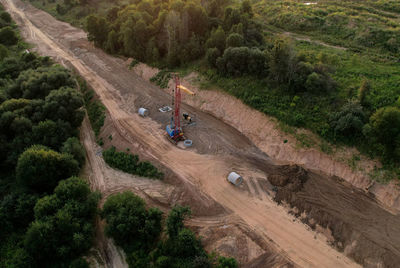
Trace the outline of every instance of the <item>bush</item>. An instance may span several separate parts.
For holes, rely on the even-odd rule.
[[[396,107],[385,107],[378,110],[371,116],[370,120],[371,132],[378,141],[385,146],[387,157],[393,157],[397,160],[400,160],[400,109]]]
[[[85,150],[79,141],[76,137],[70,137],[64,142],[62,148],[61,147],[61,152],[67,154],[71,154],[74,158],[80,164],[81,168],[85,162]]]
[[[8,54],[8,50],[4,45],[0,44],[0,61],[2,61],[7,57],[9,53]]]
[[[366,122],[366,117],[363,111],[363,109],[359,102],[354,101],[350,101],[343,106],[341,110],[333,115],[331,119],[331,125],[334,130],[335,135],[341,139],[346,140],[355,141],[355,139],[362,137],[362,131],[363,127]]]
[[[133,155],[129,153],[123,152],[117,152],[114,146],[109,149],[104,151],[103,152],[103,156],[106,163],[112,167],[134,175],[144,176],[146,177],[160,179],[163,177],[163,174],[156,169],[151,163],[146,161],[144,162],[139,162],[139,158],[137,155]]]
[[[217,58],[221,56],[220,50],[219,52],[218,48],[209,48],[207,51],[206,56],[208,64],[212,67],[216,67]]]
[[[155,83],[161,88],[167,88],[169,82],[172,77],[171,72],[167,70],[161,70],[154,76],[150,78],[150,81]]]
[[[8,94],[13,98],[38,99],[44,99],[51,91],[56,90],[60,88],[65,86],[74,87],[75,84],[68,70],[65,69],[60,66],[55,65],[50,67],[41,67],[35,70],[31,69],[21,72],[16,80],[8,90]],[[26,55],[34,55],[30,53]]]
[[[107,223],[105,230],[106,235],[113,238],[116,244],[130,251],[135,251],[140,249],[144,250],[148,250],[154,246],[158,239],[161,232],[161,217],[162,213],[160,210],[152,208],[148,210],[145,207],[144,201],[139,197],[130,192],[124,192],[108,197],[103,207],[101,214]]]
[[[99,100],[91,100],[93,101],[86,102],[86,106],[89,119],[91,123],[91,125],[94,131],[96,136],[98,136],[103,125],[104,125],[105,115],[105,108]]]
[[[240,76],[246,74],[261,76],[266,75],[267,71],[267,59],[264,53],[260,50],[256,48],[250,49],[247,47],[230,47],[225,50],[223,56],[217,60],[217,67],[219,71],[223,74],[231,75],[236,76]]]
[[[240,47],[244,45],[244,40],[243,36],[237,33],[233,33],[229,35],[226,41],[226,46],[227,48],[232,47]]]
[[[11,46],[17,44],[18,42],[18,37],[15,31],[9,26],[3,27],[5,28],[0,29],[0,43],[7,46]]]
[[[22,185],[38,192],[48,192],[52,191],[59,181],[67,178],[78,173],[79,171],[79,164],[71,155],[58,153],[43,146],[33,146],[29,148],[19,157],[16,169],[16,177],[18,182]]]
[[[92,245],[92,241],[94,237],[94,220],[97,210],[97,206],[100,196],[99,194],[91,192],[88,184],[80,178],[74,177],[61,181],[55,189],[53,195],[45,196],[38,201],[34,209],[35,213],[35,220],[29,228],[25,237],[24,246],[27,251],[34,261],[33,266],[55,267],[56,265],[60,267],[72,267],[68,264],[78,265],[73,267],[82,267],[82,261],[77,259],[88,252]]]
[[[12,21],[11,15],[8,13],[4,11],[0,13],[0,17],[3,21],[7,23],[11,23]]]

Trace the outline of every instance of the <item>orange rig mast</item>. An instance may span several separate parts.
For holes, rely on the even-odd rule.
[[[180,84],[180,80],[178,75],[177,74],[173,74],[173,78],[175,82],[175,86],[173,90],[172,106],[174,107],[171,117],[171,124],[166,126],[166,131],[168,135],[169,138],[176,143],[181,140],[185,140],[181,126],[180,117],[181,95],[181,90],[182,90],[186,93],[193,96],[195,93]]]

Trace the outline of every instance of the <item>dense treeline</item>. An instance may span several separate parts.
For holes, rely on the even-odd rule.
[[[84,151],[77,137],[79,127],[84,117],[83,99],[76,87],[74,80],[69,72],[46,57],[40,57],[26,50],[27,45],[20,41],[17,30],[9,15],[0,8],[0,225],[0,267],[87,267],[87,263],[82,257],[91,248],[94,235],[94,218],[97,212],[98,194],[92,193],[86,182],[76,176],[85,160]]]
[[[260,78],[269,77],[272,82],[283,83],[289,88],[295,90],[306,90],[316,93],[334,88],[335,84],[329,76],[329,68],[322,66],[314,66],[305,59],[298,57],[285,39],[278,39],[274,44],[265,42],[260,24],[255,21],[250,1],[245,1],[237,8],[227,6],[226,1],[216,0],[204,4],[199,1],[136,1],[132,4],[124,7],[114,7],[110,9],[105,17],[93,14],[87,17],[86,25],[89,40],[93,40],[96,45],[111,53],[120,54],[150,63],[156,63],[162,66],[174,67],[205,57],[211,67],[216,68],[221,75],[235,76],[254,75]]]
[[[266,42],[262,32],[261,25],[255,21],[250,1],[243,1],[238,8],[229,6],[223,1],[214,1],[204,4],[197,1],[173,1],[165,2],[157,1],[142,1],[125,6],[111,8],[105,17],[94,14],[87,17],[86,24],[89,40],[93,40],[96,45],[111,53],[122,54],[143,61],[169,67],[173,67],[188,63],[195,60],[205,58],[211,68],[217,69],[220,75],[237,77],[245,75],[249,75],[268,80],[271,85],[283,85],[290,90],[296,92],[301,92],[305,91],[316,94],[329,91],[335,88],[336,84],[330,76],[331,68],[321,63],[317,64],[310,63],[307,58],[297,55],[288,39],[279,38],[274,42]]]
[[[124,249],[130,267],[145,268],[149,267],[160,268],[190,268],[200,267],[203,268],[211,267],[222,268],[232,268],[237,267],[237,263],[233,258],[217,257],[214,255],[208,255],[203,249],[199,240],[192,231],[184,227],[184,221],[191,213],[190,208],[177,206],[172,209],[169,214],[164,225],[162,219],[162,213],[159,209],[153,208],[146,209],[144,201],[139,197],[130,192],[123,192],[109,197],[105,203],[101,213],[107,224],[105,228],[106,235],[114,239],[115,243]],[[163,235],[163,229],[165,229],[165,235]]]

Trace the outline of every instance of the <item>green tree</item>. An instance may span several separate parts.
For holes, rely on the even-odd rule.
[[[18,42],[18,37],[16,33],[11,26],[7,26],[0,29],[0,43],[7,46],[11,46],[17,44]]]
[[[220,25],[217,29],[212,32],[210,38],[207,40],[206,45],[207,48],[214,48],[214,47],[218,48],[218,50],[222,52],[225,50],[226,38],[225,32],[221,26]]]
[[[7,12],[3,11],[0,13],[0,17],[4,22],[8,23],[11,23],[12,21],[11,15]]]
[[[221,256],[218,259],[218,264],[217,262],[216,268],[237,268],[238,266],[238,265],[237,261],[233,258],[228,258]]]
[[[208,62],[210,66],[215,67],[216,67],[217,58],[221,56],[220,50],[219,52],[218,48],[214,47],[215,48],[209,48],[207,51],[206,57]]]
[[[119,50],[120,44],[119,46],[118,33],[113,30],[112,29],[109,33],[107,38],[106,49],[109,53],[114,54],[118,52]]]
[[[18,160],[16,171],[16,177],[18,182],[22,185],[39,192],[48,192],[52,191],[59,181],[66,178],[75,175],[79,172],[79,164],[70,154],[61,154],[42,146],[32,146],[22,153]]]
[[[7,57],[9,53],[7,48],[4,45],[0,44],[0,61],[2,61]]]
[[[244,45],[244,40],[243,36],[237,33],[231,33],[228,37],[226,41],[226,46],[227,48],[232,47],[240,47]]]
[[[292,43],[287,39],[277,39],[275,42],[270,54],[269,71],[270,69],[270,78],[278,82],[285,83],[289,84],[291,81],[295,64],[295,55]]]
[[[74,81],[71,76],[68,70],[58,65],[48,67],[41,67],[35,70],[29,69],[20,73],[18,77],[15,81],[8,89],[8,94],[13,98],[37,99],[39,98],[44,99],[50,92],[50,91],[58,89],[64,86],[74,87],[75,85]]]
[[[26,228],[33,219],[33,209],[37,200],[37,196],[25,193],[13,192],[3,197],[0,203],[0,223],[2,227],[0,230],[0,241],[8,234],[17,231],[21,229]]]
[[[86,22],[86,28],[88,32],[88,40],[90,41],[94,41],[95,45],[99,47],[103,47],[107,41],[109,29],[109,26],[105,18],[97,16],[98,15],[91,15],[87,17]]]
[[[368,106],[367,97],[371,90],[371,85],[369,81],[365,79],[364,79],[359,89],[358,95],[360,103],[364,106]]]
[[[70,135],[69,131],[64,128],[59,124],[56,123],[56,122],[49,120],[39,122],[39,124],[32,127],[32,137],[33,143],[42,145],[47,146],[56,150],[58,150],[67,137]]]
[[[376,137],[379,142],[385,146],[386,152],[388,157],[395,157],[397,160],[400,159],[400,154],[398,154],[399,150],[398,149],[400,144],[398,142],[400,139],[400,109],[396,107],[385,107],[379,109],[371,116],[370,121],[370,125],[372,130],[372,134]]]
[[[241,13],[245,13],[249,15],[250,17],[253,16],[253,13],[251,4],[249,0],[246,0],[242,1],[240,9],[241,11]]]
[[[152,209],[146,210],[144,201],[139,197],[130,192],[124,192],[108,197],[103,207],[101,214],[107,223],[105,230],[106,235],[113,238],[115,240],[116,244],[130,251],[135,251],[140,249],[145,250],[152,248],[157,241],[161,231],[161,218],[162,212],[157,209]]]
[[[166,224],[167,224],[167,230],[168,234],[171,238],[177,236],[180,231],[184,227],[183,222],[185,218],[191,215],[191,211],[189,207],[187,207],[175,206],[169,213]]]
[[[92,245],[92,241],[94,237],[94,218],[96,214],[99,194],[91,192],[88,184],[80,178],[73,177],[66,180],[60,181],[59,185],[55,188],[53,195],[43,197],[37,203],[34,209],[35,213],[35,220],[29,228],[25,236],[24,247],[29,254],[34,258],[35,266],[53,267],[56,265],[62,267],[69,267],[70,262],[73,267],[82,267],[82,261],[76,260],[88,251]]]
[[[305,85],[305,89],[306,87],[307,91],[316,93],[321,92],[325,90],[325,82],[324,77],[319,74],[315,72],[313,72],[308,76]]]
[[[74,159],[80,164],[81,168],[85,162],[85,151],[83,147],[80,143],[78,139],[75,137],[70,137],[64,142],[62,147],[61,150],[62,153],[69,154],[73,155]]]
[[[45,99],[45,103],[43,107],[44,112],[47,118],[56,121],[61,120],[70,124],[72,128],[76,128],[80,126],[83,119],[85,113],[82,108],[84,104],[82,94],[78,91],[76,89],[67,87],[68,88],[59,88],[61,89],[51,91]]]
[[[336,136],[340,137],[342,139],[354,141],[354,139],[361,137],[363,127],[366,122],[366,117],[364,113],[363,109],[359,102],[350,101],[344,105],[341,110],[333,115],[331,119],[331,124]]]

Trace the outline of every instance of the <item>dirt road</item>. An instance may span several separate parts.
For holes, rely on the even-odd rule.
[[[220,211],[218,204],[241,221],[255,235],[268,244],[270,250],[276,252],[301,267],[358,267],[353,261],[327,244],[326,238],[314,232],[304,224],[287,213],[287,209],[273,201],[274,193],[268,180],[271,175],[279,175],[289,179],[294,175],[278,166],[237,130],[210,115],[186,105],[182,108],[197,116],[198,123],[195,128],[189,129],[188,134],[195,144],[192,150],[181,150],[167,141],[164,136],[164,128],[169,119],[168,115],[157,113],[157,109],[169,103],[170,97],[163,91],[127,70],[123,60],[112,57],[93,47],[87,40],[84,32],[56,20],[47,14],[17,0],[0,0],[21,28],[22,34],[27,41],[37,45],[36,49],[40,54],[49,55],[65,65],[73,67],[93,88],[107,109],[110,121],[108,128],[116,133],[121,143],[137,153],[143,158],[158,162],[162,168],[167,169],[168,181],[186,185],[191,193],[194,207],[199,202],[210,214]],[[379,255],[367,260],[371,267],[389,266],[399,260],[400,231],[392,226],[399,226],[399,218],[383,210],[371,199],[363,198],[363,193],[356,192],[350,187],[345,187],[331,178],[310,173],[297,192],[292,195],[299,202],[298,207],[305,210],[325,210],[323,217],[316,217],[313,221],[321,222],[323,218],[334,219],[346,228],[347,233],[340,233],[335,239],[343,236],[342,246],[346,255],[366,257],[362,245],[352,246],[354,241],[368,241],[372,250],[379,249],[389,257],[382,261]],[[226,175],[233,169],[247,178],[243,187],[236,188],[226,182]],[[91,179],[96,188],[104,191],[112,183],[107,181],[101,173],[95,173]],[[319,207],[320,201],[327,198],[322,194],[313,198],[314,192],[322,189],[335,194],[340,188],[341,194],[336,198],[334,194]],[[137,108],[142,106],[150,109],[151,117],[141,118],[136,113]],[[116,192],[124,188],[123,182],[116,180],[114,184]],[[365,220],[373,233],[360,232],[364,228]],[[354,223],[353,219],[365,214],[361,220]],[[345,218],[340,215],[341,209],[345,210]],[[338,202],[342,209],[334,208]],[[379,232],[380,228],[385,228],[385,233]],[[360,207],[353,204],[361,201]],[[334,228],[327,223],[324,227]],[[288,189],[282,184],[282,191]],[[328,181],[328,186],[324,186],[324,181]],[[360,237],[351,237],[356,233]]]

